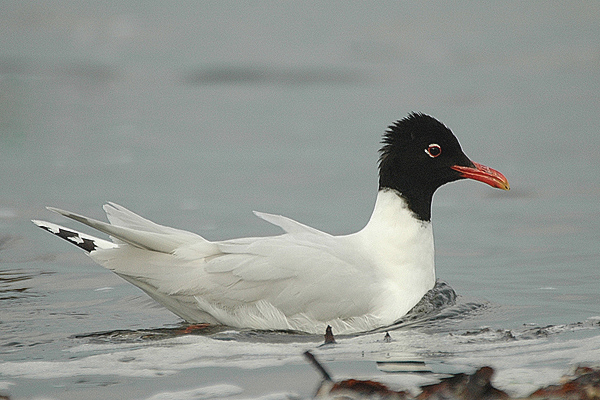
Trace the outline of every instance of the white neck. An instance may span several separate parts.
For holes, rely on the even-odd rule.
[[[397,191],[389,189],[379,190],[373,213],[367,225],[360,231],[355,234],[371,257],[376,274],[386,282],[387,290],[383,291],[378,302],[382,309],[378,311],[383,314],[389,314],[390,318],[401,317],[415,305],[428,290],[432,289],[435,283],[434,248],[433,233],[431,222],[425,222],[418,220],[408,208],[406,202]]]

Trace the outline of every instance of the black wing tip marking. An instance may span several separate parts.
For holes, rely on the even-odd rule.
[[[71,231],[59,226],[53,227],[43,224],[38,221],[34,221],[39,227],[61,238],[66,240],[89,253],[97,249],[98,247],[94,240],[87,238],[82,237],[78,232]]]

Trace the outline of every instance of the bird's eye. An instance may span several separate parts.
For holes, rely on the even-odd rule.
[[[425,148],[425,152],[432,158],[435,158],[441,155],[441,146],[437,144],[430,144],[426,150]]]

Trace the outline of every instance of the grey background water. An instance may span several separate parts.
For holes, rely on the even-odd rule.
[[[370,215],[377,187],[376,163],[380,137],[387,125],[413,110],[432,114],[453,129],[470,158],[504,172],[511,184],[511,192],[498,192],[478,183],[462,182],[443,187],[436,195],[433,208],[438,277],[448,282],[463,298],[487,304],[491,311],[465,321],[463,325],[513,329],[526,325],[574,324],[599,315],[600,163],[600,3],[595,1],[567,2],[359,2],[148,2],[4,1],[0,6],[0,362],[65,359],[74,335],[109,330],[165,327],[180,323],[179,319],[148,300],[141,292],[85,258],[77,249],[45,234],[28,221],[33,218],[65,223],[44,209],[47,204],[102,219],[102,203],[115,201],[159,223],[196,232],[210,239],[279,233],[252,215],[253,210],[282,214],[336,235],[361,229]],[[17,376],[14,393],[27,396],[56,391],[57,382],[40,381],[29,393]],[[92,398],[86,382],[65,384]],[[144,384],[127,380],[128,387]]]

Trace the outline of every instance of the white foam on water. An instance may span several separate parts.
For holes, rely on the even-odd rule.
[[[250,397],[242,399],[243,400],[298,400],[303,398],[296,393],[292,392],[281,392],[279,393],[274,393],[262,396],[254,397]]]
[[[573,366],[580,364],[600,364],[600,336],[593,326],[584,337],[571,338],[556,334],[547,337],[521,338],[508,337],[505,332],[484,330],[470,334],[444,333],[429,334],[416,330],[392,331],[392,343],[386,343],[380,333],[348,338],[337,338],[337,344],[319,347],[317,342],[294,342],[280,343],[233,340],[235,333],[222,333],[212,336],[189,335],[180,337],[136,343],[83,344],[66,350],[73,359],[57,361],[17,361],[0,363],[0,374],[7,377],[38,379],[63,378],[86,375],[134,377],[144,378],[172,375],[185,370],[214,367],[253,369],[291,364],[306,364],[301,353],[310,349],[324,364],[356,360],[369,361],[389,361],[397,357],[423,359],[434,372],[473,372],[476,368],[486,365],[492,366],[496,371],[493,384],[515,396],[524,396],[540,386],[554,383]],[[235,392],[234,386],[226,385],[222,387],[199,388],[175,394],[166,392],[152,398],[184,398],[194,395],[198,398],[203,398],[201,393],[214,393],[214,398],[228,398]],[[401,374],[381,374],[387,382],[401,381],[406,383]],[[567,335],[574,331],[566,326],[561,333]]]
[[[220,385],[215,385],[188,390],[165,392],[158,393],[146,399],[147,400],[201,400],[219,398],[224,398],[237,395],[242,393],[243,389],[235,385],[219,384]]]
[[[0,381],[0,390],[8,390],[11,386],[15,385],[15,383],[7,381]]]

